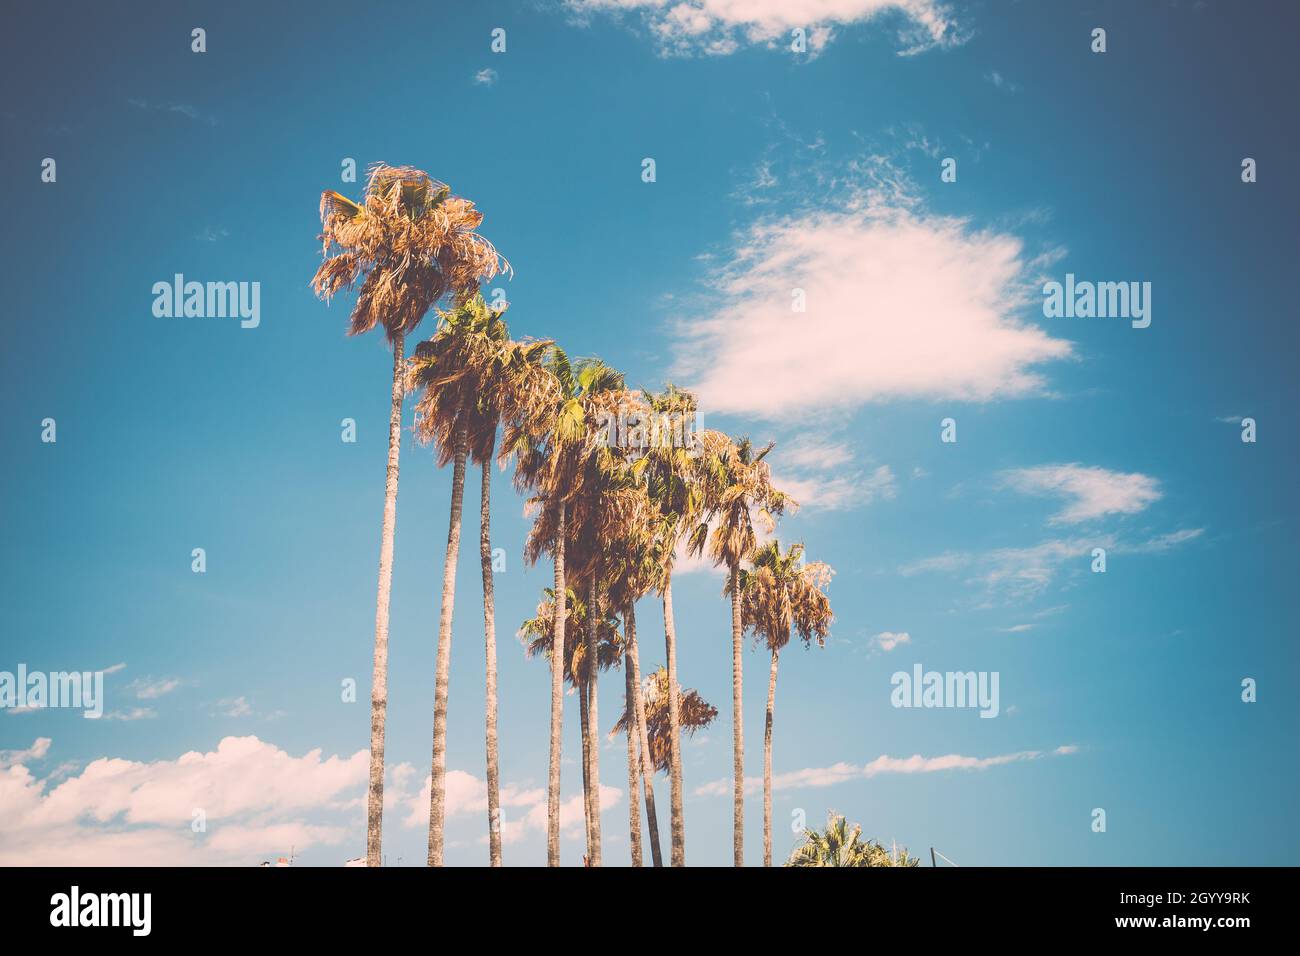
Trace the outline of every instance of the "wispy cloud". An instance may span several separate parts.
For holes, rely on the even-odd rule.
[[[252,706],[244,696],[222,699],[217,701],[218,711],[216,715],[229,718],[237,718],[249,716],[253,714]]]
[[[148,112],[159,112],[182,116],[190,120],[211,126],[217,125],[217,120],[213,117],[202,113],[196,108],[188,104],[155,102],[139,98],[132,98],[127,101],[129,105],[141,111]]]
[[[144,677],[138,678],[127,685],[126,689],[130,692],[134,693],[137,699],[144,700],[156,699],[172,692],[182,685],[182,681],[178,678],[158,678]]]
[[[871,640],[871,646],[885,652],[891,651],[901,644],[906,644],[912,642],[909,632],[885,632],[877,633]]]
[[[998,89],[1008,93],[1015,93],[1019,91],[1020,87],[1009,80],[998,71],[991,71],[984,75],[984,79]]]
[[[491,86],[498,80],[498,73],[493,69],[487,67],[476,72],[473,77],[473,84],[478,85]]]
[[[956,20],[949,6],[939,0],[749,0],[676,0],[566,0],[566,7],[578,23],[588,22],[593,14],[637,15],[663,56],[728,55],[746,45],[791,49],[792,30],[804,29],[807,55],[816,57],[834,37],[836,29],[877,20],[889,22],[897,31],[898,56],[914,55],[931,49],[957,46],[967,40],[970,32]]]
[[[1072,754],[1078,750],[1074,745],[1066,745],[1050,751],[1023,751],[981,758],[954,754],[926,758],[918,754],[904,759],[883,755],[863,765],[842,762],[826,767],[806,768],[773,776],[773,790],[826,787],[854,780],[874,777],[883,774],[921,774],[954,770],[983,770],[1014,763],[1038,760],[1047,756]],[[694,790],[696,796],[720,796],[730,794],[733,782],[729,779],[713,781]],[[761,791],[762,779],[755,777],[745,777],[746,792]]]
[[[1181,530],[1133,542],[1126,542],[1109,533],[1095,536],[1051,539],[1023,548],[1001,548],[978,552],[951,551],[904,565],[898,570],[905,576],[927,573],[969,572],[967,583],[982,586],[987,592],[1000,594],[1006,599],[1017,602],[1035,598],[1048,588],[1064,565],[1072,561],[1084,561],[1096,547],[1114,554],[1161,554],[1201,536],[1204,528]],[[1042,614],[1054,612],[1055,607]]]
[[[1162,497],[1158,481],[1152,477],[1138,473],[1125,473],[1073,463],[1048,465],[1011,470],[1001,473],[1002,486],[1027,494],[1066,498],[1066,507],[1050,519],[1053,524],[1076,524],[1112,514],[1130,515],[1140,512]]]
[[[104,719],[109,720],[133,721],[145,719],[152,719],[157,717],[156,711],[148,707],[135,707],[124,710],[117,710],[106,713]]]
[[[819,475],[784,473],[774,474],[773,483],[783,491],[793,496],[803,509],[816,510],[843,510],[863,506],[879,499],[893,499],[897,493],[897,480],[889,466],[881,465],[872,471],[847,474],[826,473]]]
[[[531,832],[545,832],[547,824],[547,797],[545,789],[528,785],[503,784],[500,795],[503,842],[515,842]],[[448,819],[458,816],[485,814],[487,809],[487,786],[485,780],[465,771],[453,770],[445,774],[446,798],[445,813]],[[431,787],[430,778],[426,775],[418,792],[412,792],[409,787],[415,770],[405,763],[399,770],[402,779],[393,802],[406,811],[403,821],[404,826],[414,828],[428,828]],[[562,831],[571,832],[581,827],[585,820],[582,794],[578,794],[560,803],[560,823]],[[625,796],[621,789],[601,784],[599,797],[601,810],[606,810],[616,806]],[[485,835],[479,842],[487,842]]]

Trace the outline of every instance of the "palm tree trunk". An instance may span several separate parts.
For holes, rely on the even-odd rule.
[[[734,867],[744,866],[743,841],[744,817],[744,745],[743,722],[743,661],[741,599],[739,584],[739,564],[730,569],[733,690],[733,771],[734,777],[733,800],[733,845]]]
[[[597,645],[598,615],[596,577],[594,572],[588,587],[588,605],[586,640],[587,681],[589,690],[589,777],[588,781],[591,829],[589,851],[589,864],[594,867],[601,865],[601,839],[599,751],[600,739],[598,711],[598,681],[599,665]]]
[[[629,844],[632,866],[637,869],[643,867],[643,856],[641,844],[641,829],[639,791],[639,758],[635,741],[636,725],[631,660],[627,646],[626,627],[625,623],[625,656],[624,663],[625,685],[625,712],[626,750],[628,785],[629,833]]]
[[[367,866],[382,866],[382,824],[385,752],[387,690],[387,659],[389,616],[401,439],[401,415],[404,392],[404,335],[399,331],[393,335],[394,359],[391,398],[389,438],[377,597],[371,693],[371,728],[367,815]]]
[[[430,823],[427,861],[429,866],[442,866],[444,845],[446,729],[449,671],[457,562],[459,547],[468,438],[465,426],[459,425],[455,437],[451,504],[447,548],[445,554],[435,679],[434,724],[432,754]]]
[[[484,597],[486,709],[486,765],[490,859],[490,866],[498,867],[502,866],[502,840],[500,812],[498,733],[497,672],[495,630],[494,585],[490,532],[490,496],[492,447],[482,463],[480,555]]]
[[[550,750],[548,774],[548,807],[547,828],[548,866],[556,867],[560,866],[560,792],[564,663],[565,656],[564,647],[566,608],[564,553],[566,529],[565,504],[560,502],[554,556],[555,613],[553,626],[552,655],[550,733]]]
[[[590,717],[588,687],[585,679],[578,679],[580,718],[580,736],[582,751],[582,783],[584,818],[585,849],[584,865],[590,865],[592,843],[592,815],[590,781],[591,764],[590,759]]]
[[[771,867],[772,819],[772,802],[771,798],[772,788],[772,735],[775,693],[777,679],[779,651],[774,648],[771,653],[771,663],[768,688],[764,746],[763,811],[764,867]]]
[[[630,601],[625,614],[625,633],[627,637],[627,664],[631,676],[642,785],[644,792],[647,822],[653,866],[662,867],[662,859],[653,788],[654,769],[650,753],[636,633],[635,605]]]
[[[682,774],[680,744],[680,706],[676,662],[676,639],[672,605],[671,580],[670,574],[665,583],[663,594],[663,602],[665,625],[665,640],[667,663],[670,748],[671,814],[671,865],[675,867],[684,866],[684,824],[682,806]]]

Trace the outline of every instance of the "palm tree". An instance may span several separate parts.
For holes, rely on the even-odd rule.
[[[428,865],[442,865],[445,804],[446,715],[456,567],[459,547],[466,458],[482,468],[480,560],[483,575],[486,667],[487,764],[490,864],[500,866],[501,856],[496,711],[496,663],[493,589],[490,538],[490,465],[495,446],[497,426],[503,417],[513,420],[526,413],[529,404],[545,393],[545,373],[539,362],[550,342],[511,342],[502,312],[489,308],[478,294],[451,311],[441,312],[437,334],[417,347],[409,372],[410,386],[424,390],[416,409],[416,436],[423,442],[435,441],[439,451],[438,466],[453,460],[452,502],[445,562],[436,671]]]
[[[621,609],[627,617],[629,556],[643,554],[648,538],[649,503],[644,486],[645,459],[633,460],[625,448],[609,440],[608,423],[629,407],[637,407],[639,395],[620,387],[590,392],[586,400],[586,418],[593,428],[579,483],[581,493],[573,496],[569,514],[570,540],[567,553],[570,580],[578,584],[589,605]],[[589,764],[587,798],[590,820],[588,861],[593,867],[601,864],[601,831],[599,789],[598,675],[592,671],[583,692],[589,715],[583,750]],[[588,617],[587,641],[594,649],[596,638],[594,617]],[[639,820],[630,838],[635,852],[640,839]],[[631,653],[624,651],[631,669]],[[629,772],[635,774],[634,762]]]
[[[502,462],[517,455],[516,486],[536,492],[528,504],[538,512],[525,547],[525,558],[532,564],[548,550],[554,562],[554,587],[561,610],[554,617],[555,642],[563,647],[566,616],[562,609],[567,597],[565,562],[569,502],[580,497],[584,462],[596,437],[587,410],[593,395],[623,388],[622,374],[596,359],[581,360],[575,367],[561,348],[552,345],[546,359],[550,385],[546,395],[539,398],[520,419],[507,427],[500,456]],[[562,738],[563,674],[560,661],[553,656],[548,787],[548,865],[559,866],[560,757]]]
[[[669,680],[666,668],[660,667],[645,678],[643,689],[645,717],[648,729],[649,753],[652,765],[658,771],[671,772],[673,721],[670,715]],[[677,732],[684,731],[693,736],[696,731],[708,727],[717,717],[718,710],[693,689],[678,692],[677,709]],[[627,730],[630,720],[636,719],[625,701],[623,712],[611,732],[616,734]]]
[[[742,620],[738,582],[741,562],[757,545],[754,523],[756,517],[769,535],[774,527],[774,517],[798,504],[772,486],[766,457],[775,445],[770,443],[757,453],[748,437],[734,441],[717,432],[704,432],[701,437],[705,457],[707,522],[713,528],[707,539],[708,557],[728,571],[727,587],[731,596],[731,629],[733,696],[733,859],[735,867],[743,866],[743,828],[744,764]],[[690,540],[689,550],[698,556],[705,548],[706,525],[701,525]]]
[[[692,526],[701,516],[702,506],[700,472],[695,449],[672,441],[653,442],[648,451],[648,491],[657,511],[653,549],[659,568],[657,587],[663,601],[667,679],[672,689],[680,690],[677,672],[676,637],[671,585],[673,568],[678,547]],[[682,772],[680,750],[680,718],[677,693],[668,693],[671,836],[671,866],[685,866]],[[685,423],[694,419],[698,404],[693,394],[669,383],[663,392],[646,395],[651,414],[679,423],[681,432],[690,432]]]
[[[372,166],[361,204],[332,191],[323,192],[320,205],[322,261],[311,282],[316,294],[327,301],[340,292],[360,286],[350,318],[349,335],[361,334],[382,325],[393,348],[393,364],[388,449],[377,597],[371,695],[371,729],[367,821],[367,866],[382,865],[382,822],[387,693],[387,647],[404,375],[404,339],[444,295],[462,299],[477,290],[480,282],[510,268],[488,241],[475,232],[483,217],[468,200],[450,195],[450,187],[411,167],[391,167],[381,163]]]
[[[773,540],[755,551],[751,557],[752,568],[741,570],[732,593],[733,603],[739,595],[745,625],[766,642],[771,654],[764,739],[763,816],[764,866],[771,866],[771,812],[772,775],[771,762],[774,706],[779,654],[789,641],[793,629],[808,646],[814,640],[822,647],[833,619],[829,600],[825,592],[834,570],[820,562],[804,563],[802,544],[796,544],[783,554],[778,541]]]
[[[565,679],[581,696],[594,679],[593,673],[619,665],[623,639],[619,632],[617,618],[602,604],[588,604],[569,588],[564,604],[566,619],[565,651],[562,662]],[[525,642],[527,656],[532,657],[543,655],[554,663],[552,654],[555,633],[556,593],[553,588],[545,588],[543,599],[538,605],[534,617],[523,622],[518,633]],[[595,736],[590,729],[594,725],[585,699],[580,696],[580,704],[584,749]],[[584,815],[587,827],[588,859],[594,866],[596,861],[592,857],[592,817],[589,804],[584,803]],[[584,796],[590,792],[589,761],[583,760]],[[585,636],[594,633],[596,642],[589,642]],[[595,660],[596,667],[592,668],[589,662]]]
[[[794,850],[784,866],[791,867],[917,867],[920,860],[908,855],[905,848],[892,855],[878,841],[861,841],[862,826],[855,824],[849,827],[844,816],[828,813],[827,829],[820,833],[812,829],[804,829],[805,842]]]
[[[641,829],[637,797],[638,777],[644,796],[652,862],[655,867],[663,866],[653,788],[654,769],[650,757],[639,660],[635,609],[636,601],[651,590],[661,574],[653,553],[656,512],[647,492],[645,472],[650,460],[633,454],[624,443],[612,441],[613,436],[606,435],[606,448],[613,447],[605,460],[603,505],[596,535],[603,545],[601,554],[611,606],[622,610],[624,633],[625,698],[635,717],[626,724],[628,760],[630,845],[633,866],[642,866]],[[630,415],[640,415],[649,409],[640,393],[627,391],[613,398],[607,411],[613,415],[612,421],[627,421]]]

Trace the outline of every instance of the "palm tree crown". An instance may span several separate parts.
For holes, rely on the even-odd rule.
[[[751,557],[751,567],[740,571],[739,585],[745,625],[772,650],[782,650],[788,643],[792,634],[796,632],[806,644],[816,641],[819,646],[823,645],[833,619],[829,599],[825,590],[834,571],[823,562],[804,562],[804,545],[795,543],[783,554],[779,541],[773,540],[756,550]]]
[[[484,219],[471,201],[452,195],[449,186],[412,167],[394,167],[379,163],[371,167],[362,202],[358,204],[334,191],[323,192],[320,205],[322,254],[326,257],[311,282],[316,293],[327,300],[343,289],[362,284],[351,317],[349,334],[361,334],[382,324],[390,338],[411,333],[431,307],[448,294],[461,298],[476,291],[480,282],[510,268],[489,241],[475,232]]]
[[[643,695],[651,759],[656,771],[667,772],[670,768],[670,739],[667,670],[661,667],[644,678]],[[708,727],[717,718],[718,710],[693,689],[678,691],[680,729],[693,736],[696,731]],[[626,701],[624,709],[610,734],[626,733],[630,722],[636,718]]]
[[[785,865],[791,867],[916,867],[919,862],[917,858],[909,856],[904,848],[892,856],[879,842],[861,840],[862,827],[858,824],[848,825],[844,816],[830,813],[825,831],[819,832],[810,828],[804,831],[805,842],[794,851]]]

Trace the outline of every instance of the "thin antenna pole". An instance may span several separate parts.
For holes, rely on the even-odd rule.
[[[937,863],[936,858],[935,851],[934,847],[931,847],[932,867],[937,867]]]

